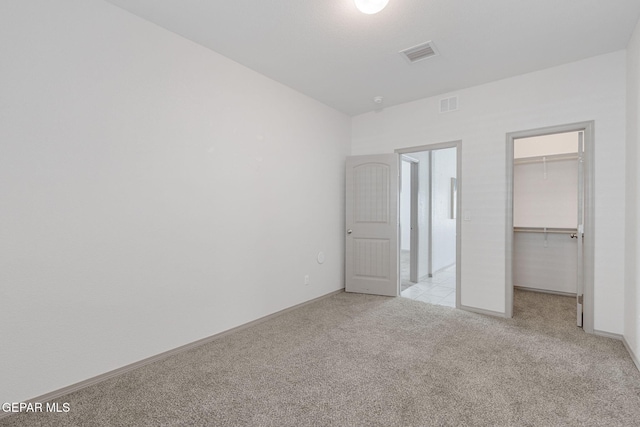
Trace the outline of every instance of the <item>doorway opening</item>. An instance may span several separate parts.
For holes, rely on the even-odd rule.
[[[395,151],[401,154],[400,193],[400,243],[399,247],[400,273],[400,296],[434,304],[460,308],[460,190],[461,142],[454,142],[409,148]]]
[[[514,296],[517,292],[519,300],[526,301],[528,297],[522,295],[523,290],[574,298],[573,308],[568,303],[568,309],[573,311],[576,324],[590,333],[593,329],[593,122],[576,124],[507,134],[507,241],[506,310],[507,317],[513,317]]]

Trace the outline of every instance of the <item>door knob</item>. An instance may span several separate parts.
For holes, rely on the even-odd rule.
[[[348,235],[351,235],[352,233],[352,229],[348,229],[347,232]]]

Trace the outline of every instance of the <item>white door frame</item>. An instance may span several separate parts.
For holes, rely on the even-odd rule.
[[[428,277],[433,277],[433,199],[434,197],[433,184],[434,157],[431,149],[428,153],[428,162],[429,166],[428,175],[428,198],[429,202],[428,209],[428,222],[427,226],[428,230],[427,237],[428,235],[428,241],[427,245],[428,249],[428,262],[427,271]]]
[[[451,148],[456,148],[456,171],[457,187],[456,210],[456,308],[461,308],[461,229],[462,195],[462,140],[446,142],[404,148],[394,150],[399,154],[408,154],[426,151],[431,152],[435,150]],[[416,246],[418,245],[418,238],[415,238]],[[431,266],[428,271],[431,273]],[[431,240],[431,232],[429,237]],[[431,210],[431,206],[428,208]]]
[[[407,155],[401,155],[401,160],[410,164],[410,221],[410,282],[416,283],[419,281],[418,274],[418,223],[418,191],[419,181],[418,170],[419,160],[416,159]],[[402,190],[402,185],[407,185],[402,180],[402,176],[400,184]]]
[[[584,131],[584,265],[584,313],[583,330],[588,333],[594,333],[594,233],[595,229],[594,200],[594,159],[594,121],[582,122],[508,133],[506,139],[506,247],[505,254],[506,258],[505,291],[505,317],[513,318],[513,243],[514,239],[513,222],[513,187],[514,165],[514,140],[524,138],[562,133]]]

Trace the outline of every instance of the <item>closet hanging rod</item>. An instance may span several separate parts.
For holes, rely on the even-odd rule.
[[[566,234],[574,234],[578,232],[576,228],[568,228],[536,227],[514,227],[514,232],[520,232],[541,233],[545,233]]]

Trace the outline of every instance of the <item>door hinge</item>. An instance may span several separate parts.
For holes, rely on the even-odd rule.
[[[578,303],[582,305],[583,303],[583,295],[580,295],[577,297]]]

